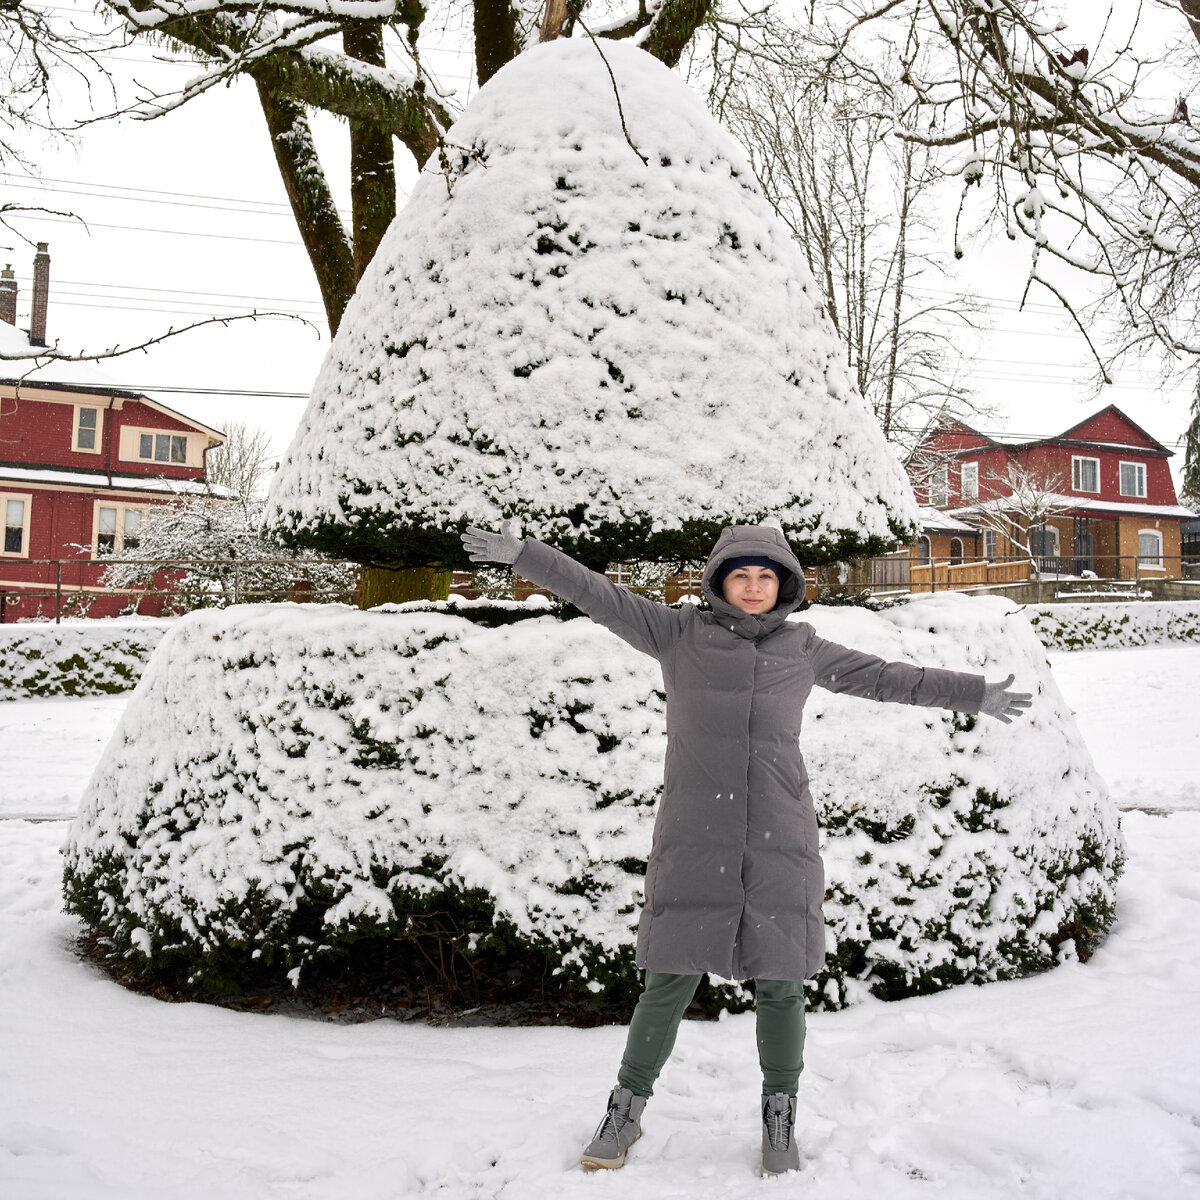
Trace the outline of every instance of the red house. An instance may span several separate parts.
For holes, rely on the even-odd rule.
[[[937,428],[912,457],[909,467],[918,501],[977,526],[981,503],[1002,510],[1012,521],[1013,541],[994,530],[981,528],[971,552],[988,561],[1020,553],[1015,542],[1026,540],[1044,571],[1061,574],[1092,573],[1101,578],[1176,577],[1180,575],[1180,526],[1194,515],[1178,503],[1168,465],[1170,451],[1112,404],[1054,437],[1018,442],[1000,442],[956,421]],[[1056,512],[1031,530],[1023,528],[1020,516],[1003,502],[1013,494],[1012,467],[1052,497]],[[940,549],[925,544],[922,551],[940,558]]]
[[[114,387],[90,364],[58,362],[26,374],[29,361],[0,360],[0,514],[4,522],[0,556],[0,621],[52,615],[85,595],[91,597],[88,616],[112,616],[128,607],[133,597],[102,588],[103,559],[112,555],[136,556],[140,525],[148,509],[180,495],[231,495],[226,489],[210,487],[206,481],[207,452],[224,441],[222,434],[145,396]],[[10,267],[0,273],[0,354],[21,354],[44,345],[49,259],[42,244],[35,262],[30,335],[16,329],[16,282]],[[146,599],[138,609],[157,616],[161,600]]]

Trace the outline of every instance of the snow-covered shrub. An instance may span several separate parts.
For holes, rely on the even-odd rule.
[[[1200,641],[1200,602],[1142,602],[1133,603],[1067,604],[1028,606],[1025,611],[1036,634],[1048,649],[1063,650],[1131,647],[1181,641]]]
[[[131,620],[82,620],[77,622],[0,625],[0,700],[62,695],[81,696],[117,693],[133,689],[149,657],[168,627],[170,622],[143,618]]]
[[[222,988],[259,974],[282,978],[364,939],[406,937],[437,912],[456,954],[537,955],[576,987],[625,1000],[636,988],[632,948],[664,750],[664,699],[656,666],[586,619],[562,621],[543,609],[468,603],[361,613],[337,607],[259,606],[193,613],[177,623],[150,663],[84,796],[66,851],[66,902],[138,972]],[[1038,697],[1031,715],[1011,725],[813,693],[803,743],[825,836],[830,965],[811,985],[814,1001],[836,1007],[871,991],[888,996],[1013,976],[1050,966],[1068,945],[1085,956],[1109,925],[1121,847],[1116,818],[1026,621],[1004,601],[947,596],[877,614],[859,607],[806,612],[822,635],[893,658],[1017,676]]]
[[[343,317],[297,433],[271,486],[266,522],[284,540],[369,563],[467,565],[457,536],[467,522],[494,524],[504,515],[520,518],[526,530],[591,563],[704,556],[725,524],[773,517],[808,559],[873,555],[914,534],[917,512],[908,479],[859,392],[803,252],[760,191],[744,152],[682,79],[646,52],[624,43],[558,39],[521,53],[481,88],[424,171],[384,238]]]

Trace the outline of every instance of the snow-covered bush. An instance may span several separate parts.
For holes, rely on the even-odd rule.
[[[915,532],[917,510],[903,470],[859,392],[802,251],[759,190],[744,152],[710,115],[698,94],[654,57],[625,43],[559,39],[524,52],[487,81],[430,161],[378,249],[342,319],[301,424],[271,487],[266,522],[284,540],[372,563],[467,565],[457,537],[463,526],[516,515],[526,530],[596,566],[631,559],[678,560],[704,556],[725,524],[774,517],[807,561],[876,554]]]
[[[169,622],[145,618],[128,620],[81,620],[77,622],[0,625],[0,700],[62,695],[83,696],[124,692],[134,687],[150,655],[169,626]]]
[[[1178,641],[1200,641],[1200,603],[1184,602],[1142,602],[1132,603],[1029,605],[1025,610],[1034,631],[1045,646],[1053,650],[1094,649],[1143,646]]]
[[[662,766],[665,702],[655,665],[585,619],[561,621],[544,608],[467,603],[362,613],[338,607],[259,606],[193,613],[179,621],[153,657],[85,794],[66,852],[66,901],[136,972],[222,988],[258,975],[283,977],[367,939],[411,937],[435,913],[454,954],[537,957],[577,988],[624,1001],[636,989],[632,945]],[[1012,670],[1037,697],[1033,712],[1013,725],[813,693],[803,741],[824,836],[830,964],[811,985],[814,1001],[837,1007],[870,991],[891,996],[1018,975],[1052,965],[1066,948],[1086,955],[1110,923],[1120,848],[1117,820],[1028,624],[1005,601],[947,596],[875,613],[856,607],[805,612],[821,634],[887,657],[1003,675]],[[726,988],[724,1003],[745,999]]]

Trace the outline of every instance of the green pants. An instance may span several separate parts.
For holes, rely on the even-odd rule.
[[[647,972],[644,991],[638,1002],[630,1024],[625,1050],[617,1082],[641,1097],[651,1097],[653,1085],[674,1047],[678,1028],[702,976]],[[764,1095],[783,1093],[795,1096],[803,1063],[805,1024],[803,982],[756,979],[756,1032]]]

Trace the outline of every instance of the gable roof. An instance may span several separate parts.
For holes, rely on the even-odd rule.
[[[1170,450],[1138,425],[1122,410],[1113,403],[1103,409],[1090,415],[1061,433],[1057,438],[1043,440],[1076,440],[1091,441],[1101,445],[1106,444],[1104,439],[1098,439],[1074,436],[1090,424],[1111,413],[1120,419],[1149,444],[1146,448],[1168,455],[1174,455]]]
[[[225,434],[144,394],[121,387],[94,363],[57,359],[46,359],[38,354],[38,348],[31,345],[25,332],[0,320],[0,354],[28,356],[14,359],[0,358],[0,384],[22,389],[40,390],[137,401],[163,414],[189,425],[208,436],[216,444],[225,443]],[[42,365],[30,366],[40,359]]]
[[[1068,443],[1069,444],[1127,449],[1163,457],[1173,457],[1174,453],[1138,425],[1114,404],[1110,404],[1058,434],[1040,437],[1021,439],[995,438],[977,431],[956,418],[933,428],[921,443],[922,447],[939,434],[963,431],[980,438],[988,443],[988,447],[1010,451],[1023,450],[1037,446]],[[1136,445],[1087,436],[1085,431],[1087,426],[1110,413],[1122,420],[1136,435],[1145,441],[1146,445]],[[944,451],[948,457],[957,457],[980,451],[981,446]]]

